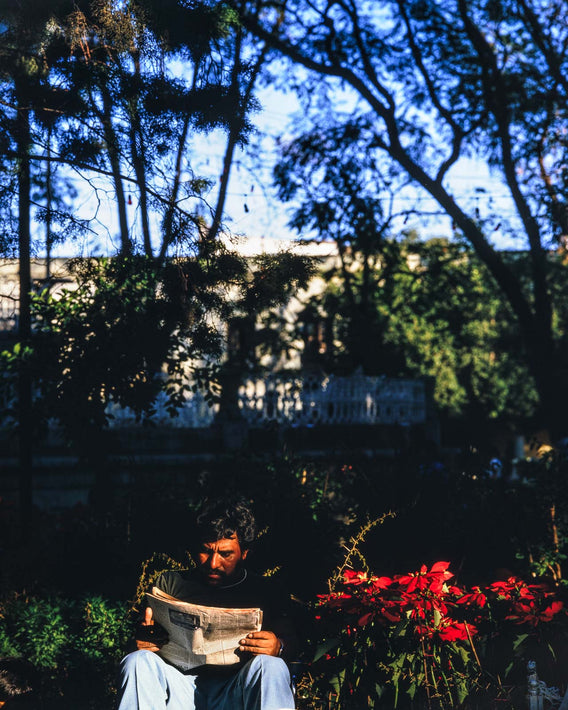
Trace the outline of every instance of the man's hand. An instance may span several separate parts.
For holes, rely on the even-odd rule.
[[[164,644],[168,642],[168,636],[166,631],[160,625],[155,623],[152,617],[152,610],[149,606],[145,611],[144,619],[138,628],[136,634],[136,642],[137,650],[147,650],[153,652],[159,651]]]
[[[255,654],[261,654],[273,656],[279,656],[282,645],[281,642],[273,632],[267,631],[250,632],[246,637],[240,640],[239,645],[239,650]]]

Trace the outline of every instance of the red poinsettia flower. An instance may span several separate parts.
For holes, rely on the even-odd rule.
[[[488,586],[488,590],[507,600],[518,598],[529,600],[534,600],[536,589],[541,585],[528,585],[521,579],[512,576],[505,581],[497,581]]]
[[[343,575],[345,584],[359,585],[369,583],[368,573],[366,572],[350,570],[345,570]]]
[[[370,581],[371,581],[372,588],[374,592],[380,591],[386,589],[392,585],[394,580],[391,578],[384,576],[379,577],[372,577]]]
[[[515,578],[510,578],[505,581],[497,581],[488,586],[488,590],[506,599],[510,599],[513,591],[515,590]]]
[[[549,584],[543,583],[539,583],[537,584],[533,584],[527,585],[528,589],[532,590],[535,594],[535,595],[542,594],[542,596],[549,596],[555,593],[550,589]]]
[[[317,595],[319,600],[318,605],[322,606],[324,605],[329,608],[333,608],[342,607],[345,601],[352,599],[352,595],[341,591],[337,592],[333,592],[325,595]]]
[[[528,585],[522,585],[517,586],[516,590],[518,594],[519,598],[527,600],[535,600],[536,598],[535,590],[531,589]]]
[[[473,605],[482,608],[486,605],[487,601],[486,595],[481,591],[480,587],[475,586],[470,593],[464,594],[457,599],[455,603],[462,605]]]
[[[422,605],[417,605],[412,609],[411,609],[409,613],[409,617],[413,620],[419,619],[423,620],[427,619],[425,610]]]
[[[533,600],[528,602],[516,602],[513,607],[513,613],[509,614],[506,619],[510,620],[517,624],[526,624],[535,628],[540,623],[550,622],[553,618],[563,607],[562,601],[554,601],[543,610],[539,609],[537,605]]]
[[[441,598],[435,598],[409,597],[407,606],[410,606],[409,615],[410,619],[424,619],[432,616],[435,611],[439,612],[441,616],[445,616],[448,612],[448,607]]]
[[[413,593],[417,589],[421,591],[428,589],[436,594],[441,593],[447,580],[455,576],[447,570],[450,563],[441,561],[436,563],[428,570],[427,565],[422,565],[419,572],[406,575],[401,575],[394,578],[401,586],[406,588],[405,591],[409,594]]]
[[[540,616],[540,620],[544,622],[551,621],[553,617],[561,611],[563,607],[563,602],[556,600],[551,603],[545,610],[541,612]]]
[[[447,580],[451,579],[455,575],[448,571],[449,562],[437,562],[432,566],[428,575],[431,579],[429,589],[433,592],[437,594],[441,593]]]
[[[448,620],[438,630],[439,639],[450,642],[469,640],[468,631],[470,636],[477,634],[477,628],[471,624],[467,625],[465,623]]]
[[[427,570],[426,565],[422,565],[420,571],[416,573],[412,573],[405,575],[401,575],[395,576],[395,580],[401,587],[405,587],[408,594],[412,593],[416,588],[421,589],[427,589],[428,583],[425,577]]]

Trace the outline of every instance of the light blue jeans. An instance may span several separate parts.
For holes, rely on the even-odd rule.
[[[233,673],[208,673],[200,675],[185,675],[164,661],[154,652],[139,650],[126,656],[121,663],[121,682],[118,710],[293,710],[295,706],[289,671],[283,659],[264,655],[257,655]]]

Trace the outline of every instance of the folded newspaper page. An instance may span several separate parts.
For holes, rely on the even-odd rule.
[[[262,610],[258,608],[238,609],[209,607],[181,601],[167,594],[154,586],[151,593],[146,594],[148,604],[152,609],[154,620],[166,629],[169,635],[169,641],[159,650],[159,655],[183,672],[202,665],[228,665],[238,663],[242,657],[236,653],[241,639],[248,633],[261,630],[262,621]]]

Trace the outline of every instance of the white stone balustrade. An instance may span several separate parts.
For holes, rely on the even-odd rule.
[[[244,379],[239,389],[239,407],[244,418],[250,426],[257,427],[273,423],[284,427],[330,425],[397,424],[405,425],[420,424],[426,422],[427,406],[425,386],[422,380],[369,377],[359,374],[344,377],[291,373]],[[150,420],[158,427],[189,428],[210,427],[219,411],[219,404],[210,405],[200,392],[190,394],[174,418],[168,412],[166,395],[162,393],[157,397]],[[113,404],[106,409],[110,416],[109,427],[114,428],[134,428],[140,426],[132,410]],[[10,429],[15,425],[6,408],[4,416],[0,418],[0,429]],[[54,422],[51,429],[58,428]]]
[[[270,422],[292,426],[309,426],[331,424],[411,424],[424,423],[426,416],[426,394],[424,384],[421,380],[397,379],[359,375],[345,376],[296,375],[288,376],[278,374],[260,378],[249,378],[242,384],[239,394],[240,407],[247,421],[252,425],[260,425]]]
[[[305,374],[272,374],[264,377],[246,378],[239,388],[239,406],[245,420],[252,426],[262,426],[272,422],[284,426],[308,426],[342,424],[349,425],[372,424],[398,424],[407,425],[424,423],[426,418],[426,394],[423,380],[395,379],[357,375],[343,377]],[[155,407],[155,412],[151,418],[156,425],[180,428],[209,427],[219,409],[218,405],[210,406],[200,393],[190,395],[176,417],[172,418],[167,410],[165,395],[158,396]],[[127,427],[136,426],[135,416],[131,411],[114,406],[109,410],[112,414],[111,427]]]

